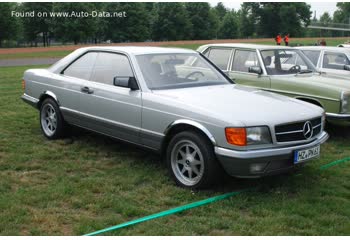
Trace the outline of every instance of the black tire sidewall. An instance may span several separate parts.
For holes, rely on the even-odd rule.
[[[44,136],[50,140],[57,139],[63,136],[64,130],[64,121],[62,116],[58,105],[55,100],[54,100],[51,98],[46,98],[41,105],[39,114],[39,118],[41,130]],[[46,105],[49,104],[53,106],[55,110],[57,118],[57,126],[56,130],[54,134],[50,136],[47,135],[43,129],[41,119],[42,111],[45,105]]]

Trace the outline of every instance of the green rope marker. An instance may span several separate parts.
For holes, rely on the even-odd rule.
[[[250,191],[252,189],[245,189],[245,190],[234,192],[232,192],[217,196],[202,200],[178,207],[157,213],[150,215],[134,220],[120,224],[100,230],[90,233],[83,235],[86,236],[93,236],[119,229],[133,225],[143,222],[158,218],[188,210],[194,208],[205,205],[232,197],[244,192]]]
[[[253,189],[245,189],[245,190],[234,192],[224,194],[199,201],[178,207],[157,213],[150,215],[134,220],[113,226],[100,230],[90,233],[83,235],[86,236],[93,236],[119,229],[133,225],[143,222],[170,215],[198,207],[212,203],[232,197],[244,192],[246,192],[251,190]],[[320,170],[324,170],[336,165],[349,161],[350,161],[350,157],[342,159],[340,159],[324,165],[320,167]]]
[[[350,161],[350,157],[346,158],[334,161],[330,163],[324,165],[320,167],[320,170],[324,170],[336,165],[349,161]]]

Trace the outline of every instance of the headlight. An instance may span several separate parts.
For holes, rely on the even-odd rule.
[[[260,144],[268,144],[272,143],[271,139],[271,135],[268,127],[264,126],[265,127],[258,127],[236,128],[226,128],[225,131],[226,138],[228,143],[239,146],[255,145]]]
[[[342,91],[341,96],[341,107],[340,112],[343,113],[347,113],[349,112],[350,96],[350,92],[348,91]]]

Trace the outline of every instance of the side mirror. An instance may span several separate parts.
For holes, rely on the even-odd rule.
[[[248,68],[248,72],[251,73],[260,74],[258,75],[262,74],[262,68],[259,66],[251,66]]]
[[[344,65],[344,70],[350,71],[350,65]]]
[[[135,77],[115,77],[114,80],[114,85],[117,86],[126,88],[130,88],[132,90],[138,90],[139,88],[136,80]]]

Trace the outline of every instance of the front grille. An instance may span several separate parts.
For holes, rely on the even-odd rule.
[[[284,124],[275,126],[275,128],[276,138],[277,142],[285,142],[300,141],[313,138],[313,137],[317,135],[321,132],[322,124],[322,120],[320,116],[319,118],[315,118],[310,120],[299,122],[287,124]],[[310,138],[306,138],[304,134],[304,126],[306,122],[310,121],[313,131],[313,132]]]

